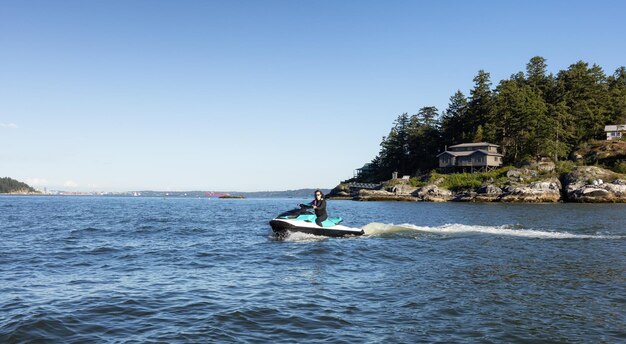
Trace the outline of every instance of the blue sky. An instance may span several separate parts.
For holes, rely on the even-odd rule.
[[[416,113],[423,105],[445,110],[450,96],[458,89],[468,94],[477,71],[483,69],[491,73],[493,84],[523,69],[530,58],[537,55],[546,57],[550,73],[563,69],[579,60],[600,65],[608,75],[626,64],[626,1],[134,1],[25,1],[0,1],[0,174],[50,189],[119,191],[145,189],[164,190],[217,190],[250,191],[332,187],[377,155],[381,138],[388,133],[394,119],[403,112]]]

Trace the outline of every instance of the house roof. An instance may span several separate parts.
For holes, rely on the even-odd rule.
[[[622,131],[626,130],[626,125],[606,125],[604,130],[605,132],[612,131]]]
[[[448,154],[455,157],[466,156],[468,156],[476,152],[477,151],[445,151],[441,153],[436,156],[438,157],[444,154]]]
[[[503,155],[498,153],[490,152],[483,150],[476,150],[472,152],[472,154],[479,153],[481,153],[485,155],[492,156],[496,156],[503,157]]]
[[[484,150],[476,150],[472,151],[445,151],[437,155],[437,157],[439,157],[444,154],[448,154],[454,157],[460,157],[469,156],[478,153],[489,156],[494,156],[503,157],[503,155],[498,153],[488,152]]]
[[[480,142],[482,143],[464,143],[447,147],[450,148],[457,148],[476,147],[487,146],[500,147],[497,145],[485,142]]]

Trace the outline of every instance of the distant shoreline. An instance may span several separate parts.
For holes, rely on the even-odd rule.
[[[82,192],[60,191],[33,193],[0,193],[0,196],[4,195],[13,196],[56,196],[61,197],[74,196],[115,197],[131,197],[176,198],[197,198],[218,199],[223,196],[223,199],[252,198],[311,198],[316,189],[303,189],[279,191],[236,192],[189,191],[154,191],[150,190],[146,191],[108,192]],[[326,194],[331,189],[322,189]]]

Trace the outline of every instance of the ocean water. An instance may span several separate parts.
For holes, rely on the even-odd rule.
[[[255,199],[235,200],[168,198],[42,197],[0,196],[0,343],[56,342],[63,343],[238,343],[295,342],[356,343],[476,342],[481,343],[626,343],[626,204],[516,204],[404,203],[329,201],[329,215],[343,217],[347,226],[365,229],[365,236],[335,239],[296,234],[279,241],[270,234],[269,219],[303,201],[299,199]]]

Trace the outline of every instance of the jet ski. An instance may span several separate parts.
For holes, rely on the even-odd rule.
[[[340,225],[342,221],[342,217],[328,217],[322,224],[322,228],[315,223],[316,218],[315,214],[307,210],[305,206],[301,205],[300,208],[290,210],[279,215],[270,221],[273,232],[279,237],[283,238],[288,235],[288,232],[301,232],[321,236],[335,237],[352,236],[359,236],[364,234],[363,230]]]

